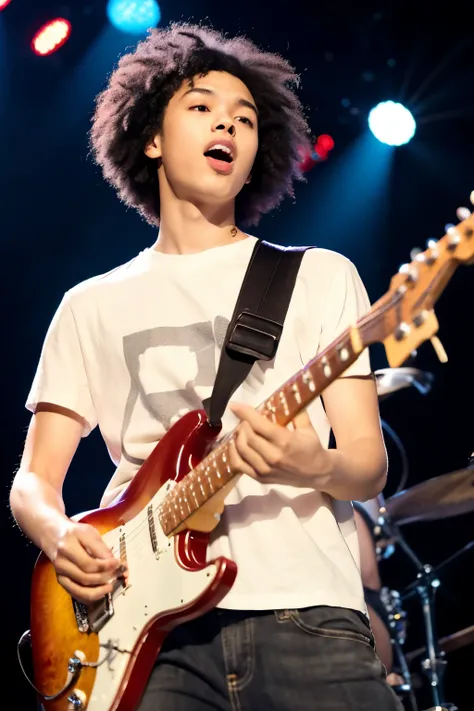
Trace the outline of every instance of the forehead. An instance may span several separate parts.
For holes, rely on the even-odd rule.
[[[253,98],[251,93],[243,81],[233,75],[226,72],[212,71],[203,76],[199,75],[184,81],[177,93],[178,97],[184,95],[189,89],[193,87],[210,89],[217,94],[231,98],[243,98],[253,102]]]

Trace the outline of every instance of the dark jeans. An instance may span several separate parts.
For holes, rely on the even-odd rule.
[[[257,612],[242,612],[215,610],[171,632],[159,656],[138,711],[403,711],[403,707],[385,680],[385,670],[375,653],[372,633],[364,616],[351,610],[327,607],[315,607],[306,609]]]

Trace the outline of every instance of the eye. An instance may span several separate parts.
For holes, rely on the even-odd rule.
[[[192,111],[193,110],[197,110],[201,112],[209,110],[207,106],[200,104],[202,105],[198,105],[190,107]]]

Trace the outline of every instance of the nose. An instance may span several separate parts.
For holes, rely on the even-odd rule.
[[[231,118],[226,120],[220,120],[214,128],[214,131],[227,131],[231,137],[234,137],[236,132],[236,128]]]

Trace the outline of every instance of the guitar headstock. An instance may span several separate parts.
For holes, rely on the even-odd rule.
[[[411,353],[426,340],[431,340],[439,357],[443,361],[447,360],[443,347],[435,335],[438,330],[438,323],[434,310],[434,305],[460,263],[470,264],[474,263],[474,217],[468,208],[459,208],[457,212],[459,223],[450,227],[440,241],[430,240],[425,251],[412,252],[412,261],[402,266],[397,274],[392,278],[388,292],[373,306],[369,315],[363,318],[359,328],[364,344],[383,341],[390,367],[397,367],[407,360]],[[470,199],[474,205],[474,190]]]

